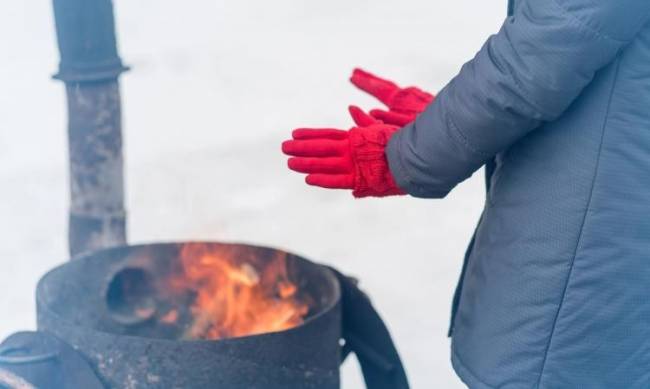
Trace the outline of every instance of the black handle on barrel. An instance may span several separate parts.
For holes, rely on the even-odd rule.
[[[75,389],[79,388],[90,389],[105,389],[103,385],[85,358],[68,344],[50,333],[38,331],[24,331],[13,334],[0,343],[0,387],[14,389]]]
[[[351,352],[355,353],[359,362],[368,389],[409,389],[409,383],[399,355],[388,330],[386,326],[366,294],[359,289],[355,280],[342,274],[335,269],[331,269],[337,277],[341,286],[342,298],[342,329],[345,342],[342,351],[342,363]]]

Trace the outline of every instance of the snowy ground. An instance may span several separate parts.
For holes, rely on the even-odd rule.
[[[488,35],[496,31],[505,13],[505,0],[483,2],[415,0],[398,2],[383,0],[305,2],[301,0],[229,1],[115,0],[121,55],[134,70],[122,78],[126,150],[130,241],[134,242],[187,239],[208,239],[251,242],[286,248],[358,276],[389,324],[401,352],[414,388],[462,388],[449,363],[449,342],[445,336],[452,292],[460,269],[463,252],[481,208],[483,192],[480,173],[459,187],[444,202],[406,198],[354,201],[349,194],[306,188],[300,176],[289,173],[278,146],[294,126],[350,126],[344,109],[352,101],[369,108],[376,104],[346,83],[347,75],[355,65],[434,91],[440,89],[477,50]],[[58,66],[50,1],[5,1],[0,4],[0,120],[0,288],[0,339],[14,330],[34,328],[34,284],[46,270],[66,259],[65,225],[67,201],[65,107],[63,86],[48,79]],[[361,379],[354,362],[343,368],[344,389],[362,388]]]

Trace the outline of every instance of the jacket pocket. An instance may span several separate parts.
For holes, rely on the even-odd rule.
[[[504,166],[507,162],[507,152],[503,152],[495,155],[495,167],[493,172],[489,179],[490,181],[489,186],[489,190],[487,194],[487,203],[491,206],[495,205],[498,198],[502,183],[502,177],[504,174]]]

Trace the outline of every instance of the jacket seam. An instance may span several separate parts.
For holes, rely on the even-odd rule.
[[[529,104],[534,112],[533,117],[538,116],[537,120],[541,120],[543,118],[551,118],[555,116],[555,114],[545,107],[544,104],[539,102],[537,97],[533,97],[526,89],[522,82],[519,78],[513,66],[509,62],[499,58],[499,54],[496,52],[494,56],[490,55],[493,61],[502,74],[506,74],[514,83],[521,96],[525,103]],[[521,57],[518,52],[510,37],[506,36],[506,40],[512,51],[519,57]],[[534,84],[537,88],[539,83],[535,81]],[[485,93],[482,94],[487,97]]]
[[[578,238],[576,243],[560,301],[554,317],[549,338],[545,349],[539,376],[537,381],[536,388],[540,387],[548,358],[548,356],[560,314],[565,301],[566,296],[573,271],[576,258],[582,242],[585,224],[590,210],[595,186],[600,164],[603,144],[606,130],[610,117],[611,106],[618,79],[620,66],[620,60],[617,61],[615,73],[609,95],[605,116],[603,121],[595,168],[594,168],[588,200],[581,223]]]
[[[488,158],[491,156],[490,153],[484,152],[471,144],[466,136],[462,132],[458,126],[455,123],[451,116],[448,113],[447,118],[447,124],[457,136],[453,137],[458,141],[467,149],[471,152],[483,158]]]
[[[511,64],[501,58],[499,53],[493,52],[489,44],[486,47],[488,57],[504,77],[513,81],[516,91],[521,94],[521,98],[526,104],[530,105],[530,108],[533,112],[533,117],[537,120],[553,120],[559,114],[544,106],[544,103],[539,101],[537,96],[533,96],[524,86]],[[620,41],[610,37],[589,26],[569,12],[555,0],[551,0],[552,5],[558,8],[562,14],[568,18],[571,25],[575,25],[577,29],[583,33],[593,36],[600,40],[607,41],[611,41],[621,43],[625,43],[624,41]],[[507,29],[504,29],[504,39],[510,47],[513,52],[519,57],[520,56],[515,46],[509,36]],[[539,86],[537,82],[533,82],[537,86]],[[485,93],[482,93],[484,97],[487,97]]]
[[[608,40],[621,43],[625,43],[626,41],[612,37],[608,35],[596,28],[588,24],[571,13],[556,0],[550,1],[559,9],[579,27],[584,31],[593,35],[599,39],[604,40]]]

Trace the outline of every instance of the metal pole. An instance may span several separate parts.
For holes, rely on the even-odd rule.
[[[108,0],[53,0],[57,38],[61,59],[58,73],[53,77],[64,82],[66,86],[68,110],[69,170],[70,177],[69,248],[71,256],[88,251],[126,243],[126,214],[124,208],[124,186],[121,118],[121,106],[118,76],[128,69],[123,65],[117,53],[112,2]]]

